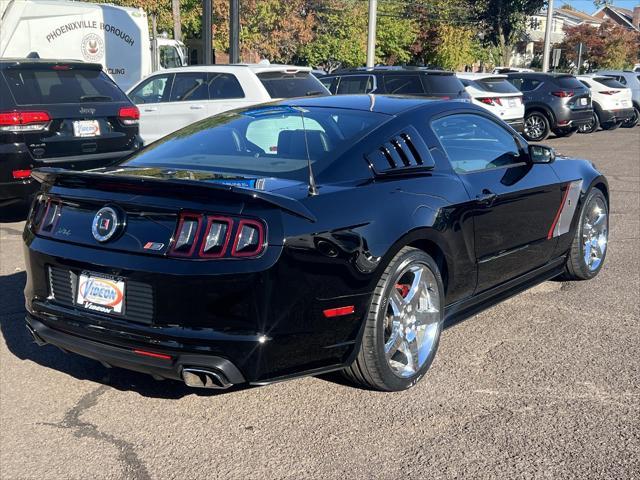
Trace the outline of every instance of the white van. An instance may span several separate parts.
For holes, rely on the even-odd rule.
[[[13,57],[22,58],[35,53],[41,58],[54,59],[70,59],[102,64],[105,70],[122,89],[126,90],[153,71],[153,65],[147,15],[143,9],[119,7],[112,5],[59,0],[14,0],[8,3],[3,1],[4,10],[0,24],[0,57],[9,58]],[[184,51],[174,40],[158,39],[159,48],[175,47],[175,52],[160,51],[161,57],[172,58],[172,67],[185,65]]]

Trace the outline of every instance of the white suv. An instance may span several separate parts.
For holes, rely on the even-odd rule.
[[[593,122],[582,126],[578,129],[580,133],[590,133],[596,131],[600,126],[605,130],[611,130],[619,127],[621,124],[634,116],[634,111],[631,90],[613,78],[602,75],[584,75],[575,77],[591,90],[592,101],[594,112]]]
[[[265,102],[277,99],[315,95],[329,95],[328,90],[310,73],[312,68],[282,65],[260,64],[240,64],[234,65],[194,66],[162,70],[147,77],[131,88],[127,93],[140,110],[140,135],[147,144],[190,124],[221,112]]]
[[[472,97],[472,103],[482,106],[501,119],[510,125],[520,133],[523,129],[523,119],[525,111],[522,92],[521,92],[509,82],[506,75],[482,73],[458,73],[456,74],[463,84],[467,92]]]

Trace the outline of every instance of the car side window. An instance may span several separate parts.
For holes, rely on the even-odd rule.
[[[620,76],[616,78],[618,79],[617,80],[624,85],[628,84],[627,83],[627,81],[625,77],[624,76]]]
[[[159,103],[168,101],[169,93],[171,89],[171,80],[173,76],[168,74],[166,75],[160,75],[149,78],[132,91],[130,95],[131,100],[136,104],[155,103]]]
[[[419,75],[395,75],[389,74],[384,76],[384,82],[387,93],[392,94],[425,94],[424,89]]]
[[[192,72],[188,73],[180,73],[176,75],[171,93],[171,102],[208,100],[209,97],[207,81],[207,73],[203,72]]]
[[[458,114],[440,118],[432,122],[431,126],[443,147],[455,171],[459,173],[464,173],[506,167],[522,163],[519,146],[511,133],[497,123],[481,115],[469,114]]]
[[[245,94],[240,84],[235,75],[227,73],[209,73],[208,80],[209,99],[213,100],[230,99],[244,98]]]
[[[540,85],[541,81],[533,79],[527,78],[523,80],[522,88],[521,90],[525,92],[526,92],[534,90]]]
[[[374,88],[373,76],[368,75],[356,75],[352,76],[346,76],[342,77],[337,89],[337,94],[364,94],[372,92]]]

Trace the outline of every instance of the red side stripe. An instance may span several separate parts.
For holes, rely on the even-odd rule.
[[[561,214],[567,198],[571,187],[571,183],[568,183],[565,188],[565,190],[559,207],[552,224],[548,232],[547,239],[553,238],[553,233]]]

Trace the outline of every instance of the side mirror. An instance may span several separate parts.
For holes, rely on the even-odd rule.
[[[543,145],[529,145],[528,150],[529,155],[531,163],[536,164],[548,164],[553,162],[556,157],[555,150],[551,147]]]

